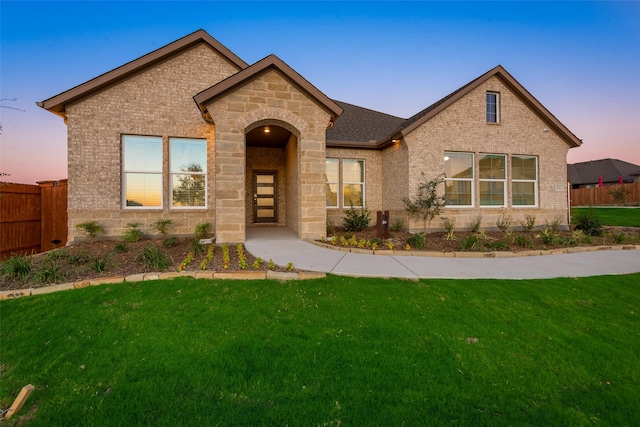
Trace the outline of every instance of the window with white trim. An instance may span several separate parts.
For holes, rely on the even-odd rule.
[[[500,115],[499,92],[486,92],[486,119],[487,123],[500,123]]]
[[[445,168],[445,203],[449,206],[455,206],[468,207],[473,206],[473,191],[474,169],[474,157],[472,153],[449,152],[445,152],[444,158]]]
[[[512,167],[512,206],[538,206],[538,185],[537,162],[537,156],[512,155],[511,159]]]
[[[170,176],[170,183],[171,187],[170,198],[170,203],[173,208],[205,208],[207,205],[207,187],[206,183],[207,167],[207,154],[206,139],[169,138]]]
[[[339,207],[338,203],[339,197],[339,159],[335,158],[327,158],[325,162],[326,166],[326,206],[329,208],[335,208]]]
[[[162,177],[163,157],[163,146],[161,137],[129,135],[122,135],[122,207],[129,209],[158,209],[162,208],[163,181]]]
[[[343,207],[364,207],[365,201],[364,197],[365,191],[365,167],[364,160],[346,159],[342,159],[342,175]]]
[[[478,176],[479,180],[479,198],[480,206],[489,206],[504,207],[506,204],[506,155],[498,154],[479,154]]]

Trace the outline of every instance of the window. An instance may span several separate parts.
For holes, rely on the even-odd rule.
[[[124,208],[162,208],[162,195],[163,191],[162,182],[162,137],[124,135],[122,139],[123,147],[123,162],[122,193]]]
[[[326,158],[326,206],[332,208],[338,208],[338,199],[339,177],[339,159],[333,158]]]
[[[343,159],[342,162],[343,196],[343,207],[364,207],[364,160]]]
[[[514,155],[512,158],[512,206],[538,206],[537,165],[537,158],[533,156],[518,156]]]
[[[206,207],[207,192],[206,189],[207,155],[206,140],[202,139],[170,138],[170,160],[171,206],[178,208],[199,208]]]
[[[500,118],[499,115],[499,93],[495,92],[486,92],[486,119],[487,123],[499,123]]]
[[[506,194],[505,190],[506,186],[506,156],[497,154],[479,154],[479,192],[480,206],[506,206]]]
[[[445,152],[444,161],[445,159],[445,201],[447,206],[473,206],[474,157],[472,153],[465,153]]]

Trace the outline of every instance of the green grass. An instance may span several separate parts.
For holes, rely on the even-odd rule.
[[[602,223],[602,225],[611,226],[623,226],[640,227],[640,208],[614,208],[594,207],[598,216]],[[572,217],[581,212],[585,213],[590,208],[571,208]]]
[[[28,414],[31,426],[84,425],[116,426],[151,425],[157,426],[202,425],[291,426],[514,425],[637,425],[640,421],[640,285],[640,274],[573,279],[507,281],[489,280],[424,280],[419,282],[330,276],[319,280],[282,283],[271,281],[210,281],[185,278],[101,286],[0,302],[2,375],[0,399],[4,408],[11,404],[21,387],[31,382],[36,389],[14,421]]]

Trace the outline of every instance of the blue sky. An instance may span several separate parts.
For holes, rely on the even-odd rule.
[[[29,183],[66,177],[66,128],[62,119],[36,106],[35,102],[47,99],[201,28],[250,64],[273,52],[330,97],[407,118],[500,63],[578,137],[584,140],[583,147],[569,151],[569,162],[611,157],[640,164],[640,2],[631,2],[289,2],[180,2],[160,1],[62,2],[0,1],[0,97],[5,99],[0,105],[21,109],[0,108],[0,120],[3,127],[0,143],[0,171],[11,174],[8,181]]]

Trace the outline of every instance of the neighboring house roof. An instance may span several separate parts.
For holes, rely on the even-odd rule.
[[[341,101],[335,101],[344,111],[332,127],[327,130],[326,135],[326,140],[327,146],[340,147],[351,147],[356,144],[360,146],[365,145],[372,146],[369,148],[377,148],[378,142],[400,126],[405,120],[405,119],[343,102]]]
[[[91,95],[107,88],[118,82],[172,57],[181,52],[191,48],[200,43],[204,43],[216,51],[231,64],[239,70],[247,68],[248,64],[212,37],[205,31],[201,29],[197,31],[160,48],[84,83],[41,102],[37,102],[37,105],[65,118],[66,105]]]
[[[620,160],[607,158],[607,159],[596,160],[571,164],[567,164],[567,170],[568,180],[574,185],[579,185],[598,184],[601,176],[603,183],[615,183],[619,182],[619,177],[622,176],[624,182],[634,182],[632,176],[638,173],[640,166]]]
[[[195,95],[194,99],[203,114],[207,113],[205,105],[220,97],[225,95],[270,71],[277,71],[281,76],[313,98],[316,103],[332,115],[332,121],[336,120],[342,112],[342,108],[294,70],[278,57],[272,54],[205,90]]]

